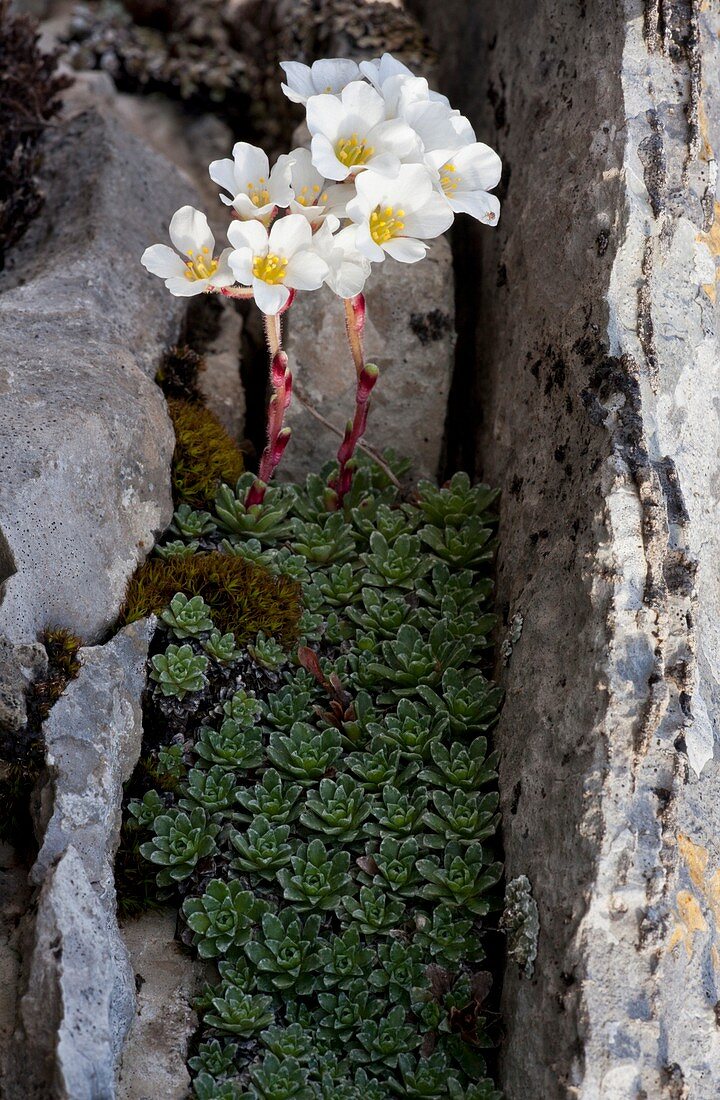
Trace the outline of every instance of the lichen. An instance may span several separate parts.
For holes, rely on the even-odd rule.
[[[287,646],[297,635],[301,608],[299,584],[285,576],[274,576],[263,567],[234,556],[212,551],[187,557],[151,558],[138,569],[130,582],[121,616],[121,622],[129,623],[149,614],[158,614],[168,606],[176,593],[181,592],[190,597],[200,594],[209,606],[214,626],[223,633],[232,632],[239,643],[253,640],[261,629]]]
[[[176,440],[172,469],[172,481],[174,497],[177,503],[187,503],[195,507],[202,507],[212,503],[219,485],[224,482],[235,483],[244,470],[243,457],[239,447],[212,412],[196,402],[171,397],[168,401],[168,410],[175,430]]]

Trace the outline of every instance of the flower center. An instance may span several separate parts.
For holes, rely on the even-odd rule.
[[[402,220],[405,214],[404,210],[390,206],[384,208],[378,205],[370,216],[370,231],[372,238],[376,244],[380,245],[401,234],[405,226]]]
[[[440,183],[443,190],[446,195],[453,194],[457,189],[459,182],[459,178],[456,167],[450,162],[446,162],[441,169]]]
[[[364,140],[358,140],[358,134],[354,133],[348,138],[342,138],[336,143],[335,152],[339,161],[347,167],[353,167],[366,164],[369,159],[374,155],[374,147],[365,144]]]
[[[188,258],[184,261],[186,266],[185,278],[191,281],[210,279],[217,269],[219,262],[211,257],[208,247],[203,247],[201,251],[196,253],[192,250],[188,250],[187,255]]]
[[[248,196],[253,204],[257,208],[266,205],[270,202],[269,192],[267,188],[267,182],[264,177],[259,177],[258,182],[259,187],[252,181],[248,181],[246,188]]]
[[[253,276],[261,281],[271,285],[275,285],[283,282],[285,278],[289,259],[269,253],[266,257],[255,257],[253,261]]]
[[[323,204],[328,200],[327,192],[320,193],[321,190],[320,185],[316,184],[311,187],[305,184],[295,196],[295,200],[303,207],[313,206],[319,203]]]

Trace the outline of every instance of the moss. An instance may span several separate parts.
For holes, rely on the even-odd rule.
[[[185,502],[195,507],[207,506],[213,501],[220,482],[234,484],[244,469],[243,457],[239,447],[211,412],[198,404],[177,398],[169,398],[168,409],[175,429],[176,443],[173,461],[173,491],[177,503]]]
[[[254,639],[260,629],[286,646],[296,639],[301,608],[301,590],[298,583],[286,576],[274,576],[263,567],[236,557],[213,551],[195,554],[189,557],[150,558],[139,568],[130,582],[121,616],[123,622],[131,622],[151,613],[157,614],[166,608],[175,594],[181,592],[188,596],[201,595],[210,607],[214,624],[222,633],[233,631],[239,644]]]
[[[204,404],[204,399],[199,384],[199,374],[207,368],[203,356],[187,344],[179,344],[171,347],[165,354],[154,379],[162,389],[167,398],[179,398],[199,404]]]

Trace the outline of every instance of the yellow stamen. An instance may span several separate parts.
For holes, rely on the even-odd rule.
[[[440,170],[440,180],[441,186],[445,194],[453,194],[457,189],[460,179],[454,164],[450,162],[446,162]]]
[[[336,143],[335,152],[339,161],[347,167],[353,167],[366,164],[369,159],[374,155],[374,147],[366,145],[364,141],[358,139],[358,133],[353,133],[350,138],[342,138]]]
[[[189,258],[185,260],[186,270],[183,276],[190,281],[195,281],[208,279],[212,277],[218,268],[218,261],[201,254],[193,259],[194,254],[192,250],[188,250],[187,255]],[[209,249],[204,247],[201,253],[209,253]]]
[[[283,283],[287,272],[288,259],[285,257],[280,257],[274,254],[269,254],[264,257],[255,257],[253,261],[253,276],[258,279],[271,285]]]
[[[405,213],[400,207],[395,210],[392,206],[382,208],[379,204],[371,214],[369,222],[371,235],[376,244],[381,245],[394,237],[399,236],[405,228],[405,224],[402,220]]]
[[[246,191],[251,201],[256,208],[266,205],[270,202],[269,190],[265,186],[256,187],[254,181],[248,181],[246,185]],[[258,181],[260,185],[265,185],[265,179],[261,177]]]

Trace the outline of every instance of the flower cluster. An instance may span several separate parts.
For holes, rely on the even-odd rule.
[[[428,241],[448,230],[456,213],[467,213],[488,225],[497,223],[500,202],[490,193],[500,180],[501,162],[494,150],[477,141],[470,121],[389,53],[380,59],[359,63],[338,59],[319,60],[310,67],[296,62],[281,63],[287,82],[281,86],[289,99],[304,106],[312,145],[280,156],[272,168],[264,151],[245,142],[237,142],[230,158],[212,162],[209,172],[233,218],[228,230],[229,247],[216,254],[215,240],[204,214],[187,205],[175,213],[170,225],[172,248],[157,243],[145,251],[141,261],[148,270],[164,279],[171,294],[189,296],[236,286],[247,288],[264,314],[276,315],[286,308],[295,290],[315,290],[325,283],[339,296],[350,299],[362,291],[373,264],[390,257],[408,264],[424,258]]]

